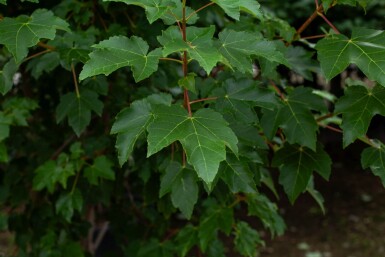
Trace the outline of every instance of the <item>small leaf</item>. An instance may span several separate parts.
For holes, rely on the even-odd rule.
[[[381,86],[376,86],[372,89],[361,86],[350,86],[345,91],[345,95],[338,100],[335,108],[335,112],[342,113],[342,122],[341,126],[343,130],[343,145],[346,147],[360,137],[365,136],[372,118],[377,114],[385,116],[385,88]]]
[[[262,20],[263,19],[263,15],[260,9],[260,4],[255,0],[213,0],[213,2],[219,5],[225,12],[228,15],[236,20],[239,20],[241,10],[242,11],[244,11]]]
[[[150,24],[152,23],[163,16],[166,12],[173,8],[175,5],[174,1],[168,0],[102,0],[105,2],[113,1],[116,2],[122,2],[128,5],[134,5],[139,6],[145,9],[146,15],[148,20]]]
[[[13,85],[13,78],[18,69],[18,65],[15,63],[15,59],[12,58],[12,59],[7,62],[4,66],[2,71],[0,71],[0,93],[3,95],[10,91]]]
[[[251,257],[253,257],[257,255],[259,247],[264,245],[264,243],[259,234],[256,230],[250,227],[246,222],[241,221],[237,223],[235,230],[235,237],[234,242],[235,248],[238,252],[244,256]]]
[[[321,67],[327,79],[331,79],[344,70],[352,63],[358,66],[368,78],[376,81],[385,87],[385,62],[383,62],[385,54],[385,32],[377,30],[363,29],[354,28],[350,39],[341,34],[329,36],[319,41],[316,46],[318,53],[318,58],[321,64]]]
[[[233,214],[233,210],[231,208],[223,207],[219,205],[214,201],[206,202],[207,207],[207,211],[202,216],[201,214],[201,219],[198,230],[199,245],[202,251],[205,252],[210,244],[217,236],[218,229],[222,231],[226,234],[229,235],[231,231],[234,220]]]
[[[280,171],[279,181],[283,186],[285,191],[288,196],[291,203],[293,203],[299,195],[306,189],[313,171],[317,172],[326,180],[328,180],[331,172],[331,160],[327,153],[323,150],[321,145],[318,143],[316,152],[301,146],[285,144],[283,148],[276,152],[273,159],[273,166],[279,167]]]
[[[183,88],[188,90],[194,93],[196,93],[195,84],[195,75],[194,73],[190,73],[185,77],[181,78],[178,82],[178,85]]]
[[[199,109],[191,118],[188,114],[186,110],[179,106],[158,106],[154,111],[155,119],[148,127],[148,157],[176,141],[180,141],[186,153],[189,163],[193,165],[199,177],[203,179],[210,186],[218,171],[219,163],[226,159],[226,146],[230,148],[234,153],[237,153],[237,139],[235,135],[224,120],[220,114],[208,109]]]
[[[364,150],[361,155],[361,163],[363,168],[370,168],[374,175],[378,176],[381,180],[381,181],[385,188],[385,145],[381,143],[377,142],[378,146],[376,147],[369,147]]]
[[[71,222],[71,220],[75,210],[79,211],[79,213],[82,209],[83,205],[83,198],[79,190],[76,189],[75,191],[70,193],[66,193],[60,196],[55,205],[56,213],[62,215],[65,219],[67,222]]]
[[[325,214],[324,199],[321,193],[315,189],[314,184],[314,180],[313,176],[312,176],[306,189],[306,190],[313,198],[317,203],[321,209],[323,213],[324,214]]]
[[[247,194],[248,214],[250,216],[256,216],[260,219],[263,224],[265,228],[268,228],[273,236],[276,234],[281,235],[285,232],[286,227],[285,223],[283,219],[279,214],[277,206],[272,202],[265,196],[261,194]]]
[[[196,227],[194,227],[190,224],[188,224],[180,230],[176,236],[175,241],[176,239],[176,243],[175,245],[179,254],[178,255],[178,256],[183,257],[185,257],[192,247],[198,243],[198,231]]]
[[[88,180],[90,184],[94,185],[98,185],[99,183],[99,178],[105,179],[108,180],[115,180],[115,174],[113,170],[112,169],[113,163],[105,156],[100,156],[95,159],[94,158],[94,162],[92,166],[88,167],[84,170],[84,175]]]
[[[0,23],[0,34],[2,35],[0,38],[0,44],[5,45],[15,58],[16,63],[20,63],[28,54],[28,48],[37,44],[42,39],[55,39],[56,30],[65,30],[69,32],[68,23],[58,17],[54,16],[52,12],[44,9],[38,9],[29,17],[25,15],[22,15],[16,18],[4,18]]]
[[[75,93],[68,93],[62,96],[59,104],[56,109],[57,121],[59,123],[66,117],[68,118],[68,122],[75,132],[78,137],[89,124],[91,120],[91,111],[93,111],[100,116],[102,114],[103,104],[98,98],[98,95],[94,92],[87,89],[81,89],[79,98]]]
[[[251,57],[252,56],[262,57],[278,63],[284,64],[289,66],[289,64],[285,58],[282,53],[277,50],[274,43],[264,40],[263,37],[258,34],[254,34],[247,32],[239,32],[232,30],[226,29],[219,34],[219,39],[221,44],[219,48],[220,53],[228,60],[230,64],[241,72],[244,73],[244,72],[253,73]]]
[[[50,160],[46,162],[42,165],[37,168],[35,172],[36,174],[33,179],[33,188],[38,191],[42,191],[45,187],[51,193],[53,193],[56,185],[56,183],[60,183],[64,189],[67,187],[67,179],[75,174],[74,166],[66,161],[66,155],[61,154],[57,162]]]
[[[114,71],[122,67],[130,66],[132,70],[135,81],[138,82],[148,77],[157,70],[159,59],[161,55],[161,49],[156,49],[148,53],[149,46],[142,38],[134,36],[130,38],[119,36],[114,36],[93,46],[96,49],[89,55],[90,59],[84,66],[79,76],[80,81],[85,79],[85,78],[100,74],[109,75]]]

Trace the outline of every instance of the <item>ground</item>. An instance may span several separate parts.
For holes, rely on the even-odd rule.
[[[363,171],[360,166],[360,149],[349,149],[344,153],[331,155],[334,161],[330,183],[317,180],[317,189],[322,192],[325,199],[326,215],[323,214],[309,195],[302,195],[292,207],[286,199],[281,197],[279,204],[288,229],[285,235],[271,240],[268,235],[265,236],[266,246],[259,257],[385,257],[385,190],[379,178],[374,176],[369,170]]]

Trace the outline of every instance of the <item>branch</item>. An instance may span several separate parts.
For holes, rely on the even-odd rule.
[[[219,97],[207,97],[209,98],[205,98],[194,100],[195,101],[190,101],[190,105],[196,103],[206,101],[215,100]]]
[[[187,22],[192,16],[197,14],[197,13],[210,6],[216,4],[213,2],[211,2],[199,8],[190,14],[186,19]]]

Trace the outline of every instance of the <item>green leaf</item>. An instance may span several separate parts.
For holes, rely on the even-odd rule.
[[[176,246],[178,252],[178,256],[183,257],[185,257],[192,247],[198,243],[198,231],[196,227],[194,227],[190,224],[188,224],[180,230],[176,236],[176,242],[175,246]]]
[[[311,149],[316,150],[316,133],[318,130],[318,125],[311,110],[323,111],[327,111],[326,106],[322,98],[315,94],[313,92],[311,88],[298,87],[288,95],[288,97],[283,101],[283,105],[274,111],[264,110],[264,114],[261,120],[261,126],[263,127],[264,131],[269,138],[273,137],[278,127],[282,128],[289,143],[293,144],[298,143]]]
[[[183,39],[179,29],[177,26],[171,26],[166,30],[162,32],[162,36],[157,37],[158,41],[163,45],[163,56],[165,57],[173,53],[178,53],[183,51],[187,51],[190,57],[198,62],[203,68],[208,75],[214,66],[220,61],[222,61],[222,57],[217,48],[213,46],[213,36],[215,32],[215,26],[212,26],[204,28],[192,27],[188,27],[187,38],[187,42],[183,41]]]
[[[357,3],[364,8],[368,5],[367,4],[372,0],[322,0],[323,5],[325,12],[329,9],[330,6],[339,5],[345,5],[356,6],[357,4]]]
[[[31,75],[36,79],[39,79],[43,72],[49,73],[50,72],[60,65],[60,56],[58,52],[50,52],[38,58],[34,58],[28,62],[27,66],[27,70],[31,71]]]
[[[318,53],[318,58],[321,64],[321,67],[327,79],[331,79],[348,67],[348,65],[352,63],[357,65],[368,78],[376,81],[385,87],[385,63],[383,59],[385,55],[385,32],[377,30],[364,29],[360,28],[354,28],[350,39],[342,34],[336,35],[332,35],[319,41],[316,46]]]
[[[191,73],[186,76],[182,78],[178,81],[178,85],[183,88],[188,90],[194,93],[196,93],[195,84],[195,73]]]
[[[381,180],[381,181],[385,188],[385,145],[381,143],[377,142],[377,146],[375,147],[369,147],[364,150],[361,155],[361,163],[363,168],[370,168],[374,175],[378,176]]]
[[[318,143],[316,152],[302,146],[285,144],[283,148],[276,152],[273,159],[273,166],[279,167],[280,171],[279,181],[281,185],[283,185],[285,191],[291,203],[293,203],[299,195],[305,190],[309,183],[309,181],[313,171],[315,171],[326,180],[328,180],[331,172],[331,160],[327,153],[323,150],[321,145]]]
[[[57,201],[55,205],[56,213],[62,215],[65,219],[67,222],[71,222],[72,217],[74,213],[74,210],[81,211],[83,206],[83,198],[79,190],[76,189],[74,192],[66,193],[61,195]]]
[[[227,154],[227,160],[221,163],[220,170],[220,177],[228,186],[231,192],[235,194],[240,192],[247,193],[256,193],[256,185],[254,181],[254,176],[246,160],[239,159],[235,156],[231,154]]]
[[[283,234],[286,228],[285,223],[283,219],[279,214],[278,210],[277,205],[270,201],[265,195],[259,194],[247,194],[248,214],[250,216],[256,216],[260,219],[264,226],[266,228],[270,229],[271,234],[274,236],[275,234],[279,235]]]
[[[182,20],[183,6],[182,1],[178,0],[171,0],[175,6],[176,7],[164,13],[162,17],[161,18],[166,25],[172,25],[178,22],[182,24]],[[194,11],[191,7],[187,6],[185,7],[186,17],[189,17],[188,21],[187,19],[187,24],[193,24],[199,19],[199,15],[195,13],[193,15]],[[189,16],[192,15],[191,17]]]
[[[115,36],[92,46],[96,49],[89,55],[90,59],[84,66],[79,76],[80,80],[96,75],[103,74],[107,76],[116,70],[122,67],[130,66],[132,70],[135,81],[138,82],[148,77],[158,69],[158,64],[161,53],[161,49],[156,49],[148,53],[149,47],[147,43],[142,38],[134,36],[130,38],[122,36]]]
[[[62,154],[59,157],[57,162],[50,160],[46,162],[42,165],[37,168],[35,172],[36,174],[33,179],[33,188],[38,191],[42,191],[45,187],[51,193],[53,193],[56,185],[56,183],[60,183],[64,189],[67,187],[67,181],[68,177],[72,176],[76,173],[72,164],[68,162],[66,155]]]
[[[175,5],[174,1],[168,0],[139,0],[141,1],[135,0],[102,0],[105,2],[113,1],[116,2],[122,2],[128,5],[134,5],[139,6],[145,9],[146,15],[148,20],[150,24],[152,23],[163,16],[166,12],[172,9]]]
[[[269,60],[289,66],[289,64],[281,52],[277,51],[275,44],[271,41],[264,40],[262,36],[258,34],[254,34],[247,32],[239,32],[228,29],[224,29],[219,35],[220,44],[219,49],[220,53],[228,60],[230,64],[241,72],[244,73],[244,72],[253,73],[251,56],[263,57]]]
[[[385,116],[385,88],[381,86],[376,86],[372,89],[361,86],[350,86],[345,91],[345,95],[338,100],[336,104],[335,111],[337,113],[342,113],[342,122],[341,126],[343,130],[343,145],[345,147],[354,142],[357,138],[365,136],[372,118],[377,114]]]
[[[294,48],[291,44],[287,49],[285,56],[293,71],[304,77],[306,79],[312,81],[313,79],[312,72],[319,72],[319,65],[316,61],[312,59],[313,53],[313,52],[306,51],[305,48],[297,46],[295,47]]]
[[[231,231],[234,220],[233,215],[233,211],[231,208],[223,207],[219,205],[214,201],[206,202],[207,207],[207,211],[202,216],[201,214],[201,219],[198,230],[199,245],[202,251],[205,252],[211,243],[217,236],[218,229],[222,231],[226,234],[229,235]]]
[[[163,94],[161,95],[154,95],[150,96],[146,99],[135,101],[132,103],[130,107],[126,108],[119,112],[113,125],[111,130],[111,134],[118,134],[116,142],[116,147],[118,154],[119,163],[121,166],[127,161],[133,150],[136,142],[141,135],[143,135],[151,121],[153,120],[153,116],[151,107],[150,103],[170,105],[172,100],[170,95]],[[155,99],[158,97],[160,99]]]
[[[260,9],[260,4],[255,0],[213,0],[213,2],[219,5],[225,12],[228,15],[236,20],[239,20],[240,16],[240,12],[243,11],[248,13],[260,19],[261,20],[263,19],[263,15]]]
[[[195,205],[198,199],[198,193],[199,189],[197,183],[196,175],[193,172],[193,170],[183,169],[172,187],[171,192],[171,199],[174,206],[175,207],[181,210],[184,215],[187,219],[190,219]]]
[[[313,198],[317,203],[321,209],[323,213],[324,214],[325,214],[324,199],[321,193],[315,189],[314,184],[314,178],[312,175],[311,178],[307,187],[306,190]]]
[[[50,11],[42,9],[38,9],[29,17],[25,15],[22,15],[16,18],[4,18],[0,23],[0,34],[2,35],[0,38],[0,44],[5,45],[15,58],[16,63],[20,63],[28,54],[28,48],[37,44],[42,39],[55,39],[56,30],[65,30],[69,32],[68,23],[57,17]]]
[[[184,168],[178,163],[174,162],[171,162],[166,169],[166,172],[161,181],[159,196],[161,197],[165,195],[166,193],[171,192],[171,199],[174,206],[175,207],[181,210],[184,215],[187,219],[190,219],[195,205],[198,199],[198,195],[199,189],[197,183],[197,178],[193,170]]]
[[[98,99],[98,95],[94,92],[87,89],[82,89],[81,88],[79,98],[75,93],[71,92],[66,94],[61,97],[60,102],[56,109],[56,118],[58,123],[62,121],[66,117],[68,118],[68,122],[75,132],[78,137],[81,134],[91,121],[91,110],[101,116],[103,107],[103,103]]]
[[[225,247],[223,243],[220,239],[217,238],[211,242],[208,247],[207,252],[207,257],[226,257],[225,252]]]
[[[7,148],[5,144],[2,142],[0,142],[0,162],[3,163],[7,163],[9,161],[9,157],[7,152]]]
[[[203,179],[209,186],[212,183],[218,171],[219,163],[226,159],[226,146],[230,148],[234,153],[237,153],[237,138],[221,115],[210,109],[199,109],[191,118],[188,114],[186,110],[179,106],[173,106],[169,107],[165,106],[158,106],[154,111],[155,119],[148,127],[148,157],[176,141],[180,141],[186,153],[188,161],[195,169],[199,177]]]
[[[98,185],[99,183],[99,178],[105,179],[108,180],[115,180],[115,174],[113,170],[112,169],[113,163],[105,156],[98,156],[94,161],[93,165],[92,165],[84,170],[84,175],[88,180],[90,184],[94,185]]]
[[[260,237],[259,232],[249,226],[246,222],[241,221],[236,224],[234,235],[235,234],[234,244],[237,251],[244,256],[251,257],[257,256],[258,250],[258,248],[264,244],[263,240]]]
[[[14,76],[18,69],[18,65],[15,63],[15,59],[11,58],[13,59],[10,60],[4,65],[3,70],[0,71],[0,92],[3,96],[4,95],[9,91],[10,91],[13,85],[13,76]]]
[[[278,104],[277,98],[273,92],[269,90],[258,85],[259,84],[255,80],[247,79],[227,79],[223,85],[224,93],[218,95],[225,97],[223,98],[230,102],[234,100],[239,101],[252,103],[252,105],[268,109],[274,109]]]

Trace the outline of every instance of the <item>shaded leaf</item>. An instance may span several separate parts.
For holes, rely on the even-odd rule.
[[[235,234],[234,244],[237,251],[244,256],[251,257],[253,257],[257,255],[259,247],[264,245],[264,243],[259,234],[256,230],[250,227],[246,222],[241,221],[236,224],[234,235]]]
[[[220,53],[228,60],[231,65],[240,71],[244,73],[245,72],[253,73],[251,56],[263,57],[271,61],[283,64],[289,66],[289,64],[285,58],[282,53],[277,50],[275,45],[273,42],[264,40],[262,36],[258,34],[254,34],[247,32],[239,32],[232,30],[226,29],[218,35],[221,44],[219,48]]]
[[[112,169],[113,163],[105,156],[100,156],[94,159],[94,164],[88,167],[84,170],[84,175],[88,180],[90,184],[97,185],[99,184],[99,178],[105,179],[108,180],[115,180],[115,174],[113,170]]]
[[[183,257],[185,257],[192,247],[198,243],[198,231],[196,227],[194,227],[190,224],[188,224],[181,229],[176,236],[175,241],[176,239],[176,245],[175,243],[178,252],[178,256]]]
[[[361,155],[361,163],[363,168],[370,168],[374,175],[378,176],[381,180],[382,183],[385,187],[385,145],[381,143],[377,142],[376,141],[377,146],[375,147],[369,147],[364,150]]]
[[[338,100],[336,104],[335,111],[337,113],[342,113],[342,122],[341,126],[343,130],[343,145],[346,147],[360,137],[365,136],[372,118],[377,114],[385,116],[385,88],[381,86],[376,86],[372,89],[361,86],[350,86],[345,91],[345,95]]]
[[[71,220],[75,210],[79,211],[79,213],[82,209],[83,205],[83,198],[79,190],[76,189],[74,192],[66,193],[61,195],[57,201],[55,205],[56,213],[62,215],[65,219],[67,222],[71,222]]]
[[[94,92],[87,89],[82,89],[81,88],[79,98],[75,93],[71,92],[61,96],[60,102],[56,109],[56,119],[58,123],[67,117],[69,125],[72,127],[77,136],[79,136],[89,124],[91,120],[91,111],[93,111],[100,116],[102,114],[103,104],[98,98],[98,95]]]
[[[53,193],[56,185],[58,182],[62,185],[64,189],[67,187],[67,179],[71,176],[75,175],[75,171],[73,165],[67,161],[67,156],[62,153],[59,157],[57,162],[50,160],[46,162],[40,166],[35,170],[35,175],[33,179],[33,188],[38,191],[42,191],[45,187],[50,193]]]
[[[237,193],[241,192],[246,193],[256,193],[256,185],[254,181],[254,176],[246,160],[239,159],[235,156],[231,154],[227,154],[227,160],[221,163],[220,170],[220,178],[227,184],[229,188],[232,193]]]
[[[270,201],[265,195],[259,194],[247,194],[248,214],[250,216],[256,216],[260,219],[263,224],[265,228],[268,228],[273,236],[276,234],[281,235],[285,232],[286,227],[285,223],[283,219],[279,214],[278,210],[277,205]]]
[[[344,70],[352,63],[357,65],[368,78],[376,81],[385,87],[385,62],[383,61],[385,54],[385,32],[377,30],[364,29],[360,28],[353,28],[351,39],[341,34],[336,35],[332,35],[319,41],[316,46],[318,53],[318,59],[321,63],[321,67],[327,79],[331,79]]]
[[[323,111],[327,111],[326,106],[322,98],[315,94],[313,92],[311,88],[297,87],[288,96],[283,102],[283,104],[274,111],[264,110],[264,114],[261,120],[261,125],[263,128],[266,135],[271,139],[274,135],[278,127],[282,128],[289,143],[298,143],[311,149],[316,150],[316,133],[319,129],[311,110]]]
[[[158,64],[161,53],[161,49],[156,49],[148,53],[149,47],[147,43],[142,38],[134,36],[130,38],[119,36],[115,36],[92,46],[96,49],[89,55],[90,59],[84,66],[79,76],[80,80],[96,75],[103,74],[107,76],[116,70],[122,67],[130,66],[132,70],[135,81],[138,82],[148,77],[158,69]]]
[[[68,23],[58,17],[54,16],[52,12],[44,9],[38,9],[29,17],[25,15],[22,15],[16,18],[4,18],[0,23],[0,34],[2,35],[0,38],[0,44],[5,45],[15,58],[16,63],[20,63],[28,54],[28,48],[37,44],[42,39],[55,39],[56,29],[69,31]]]
[[[283,148],[276,152],[273,159],[273,164],[275,167],[279,167],[280,171],[279,181],[281,185],[283,185],[285,191],[291,203],[293,203],[299,195],[305,190],[309,183],[309,181],[313,171],[315,171],[326,180],[328,180],[331,172],[331,160],[327,153],[323,150],[321,145],[318,143],[316,152],[302,146],[285,144]]]
[[[229,208],[218,205],[215,201],[206,201],[206,206],[207,208],[205,213],[201,217],[201,218],[198,230],[199,246],[204,253],[208,248],[209,244],[216,239],[218,230],[220,230],[229,235],[231,231],[234,220],[233,215],[233,209]]]
[[[12,59],[8,61],[0,72],[0,92],[3,96],[4,95],[12,88],[13,84],[13,77],[17,71],[18,70],[18,66],[15,62],[15,59],[12,58]]]
[[[186,110],[179,106],[158,106],[154,111],[155,119],[148,127],[148,156],[152,155],[167,146],[176,141],[180,141],[187,155],[188,162],[193,165],[199,177],[203,179],[209,186],[218,172],[219,163],[226,158],[226,146],[230,148],[234,153],[237,153],[237,138],[219,113],[217,113],[210,109],[199,109],[191,118],[188,114]]]

